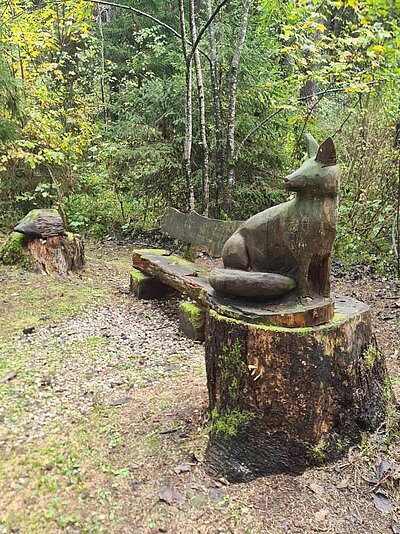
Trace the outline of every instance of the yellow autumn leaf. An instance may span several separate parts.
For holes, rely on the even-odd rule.
[[[386,50],[385,49],[382,45],[373,45],[375,46],[371,47],[371,51],[378,53],[382,53]]]

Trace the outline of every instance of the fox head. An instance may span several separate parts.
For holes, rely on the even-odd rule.
[[[336,163],[336,153],[332,138],[329,137],[319,146],[317,141],[309,134],[306,134],[307,150],[308,158],[299,169],[288,175],[285,179],[284,186],[288,191],[292,191],[300,193],[305,192],[313,194],[317,196],[336,195],[339,189],[340,175],[340,170]]]

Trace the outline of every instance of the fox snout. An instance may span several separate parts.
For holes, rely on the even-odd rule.
[[[286,190],[291,191],[296,191],[305,187],[306,185],[306,179],[304,175],[300,175],[295,172],[285,177],[283,185]]]

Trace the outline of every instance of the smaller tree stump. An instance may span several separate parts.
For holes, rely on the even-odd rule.
[[[168,286],[165,285],[153,278],[144,274],[137,269],[133,269],[130,274],[130,291],[139,299],[147,300],[160,299],[166,296],[169,289]]]
[[[26,247],[32,262],[41,274],[65,276],[70,272],[78,271],[82,269],[85,261],[84,256],[84,245],[82,237],[75,234],[69,233],[64,235],[59,235],[46,238],[36,238],[28,239]]]
[[[28,270],[37,271],[42,274],[65,276],[70,272],[77,271],[83,268],[84,264],[84,244],[81,236],[69,233],[64,235],[55,236],[47,238],[41,238],[31,237],[14,231],[8,238],[0,249],[0,262],[7,265],[18,265]]]
[[[197,305],[192,302],[184,302],[179,305],[178,315],[179,313],[179,330],[188,338],[197,341],[204,341],[205,329],[205,312]]]
[[[0,263],[11,265],[19,265],[25,268],[38,271],[42,274],[65,276],[70,272],[77,271],[83,268],[85,260],[84,253],[84,245],[82,237],[76,234],[65,232],[63,220],[57,211],[52,209],[48,210],[35,209],[28,213],[15,227],[13,232],[0,249]]]
[[[376,429],[385,419],[387,404],[391,397],[383,355],[378,351],[372,331],[369,310],[366,305],[355,300],[340,297],[335,301],[336,312],[332,321],[324,325],[305,328],[287,328],[254,324],[223,316],[224,310],[210,311],[206,334],[206,361],[211,418],[211,432],[206,457],[212,471],[223,473],[231,482],[246,481],[256,477],[277,473],[300,474],[308,466],[335,458],[358,440],[362,432]]]

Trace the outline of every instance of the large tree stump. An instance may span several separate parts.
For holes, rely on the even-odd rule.
[[[357,440],[362,432],[374,429],[384,421],[388,402],[391,398],[390,386],[387,382],[384,358],[377,348],[371,327],[369,308],[364,304],[353,299],[339,298],[336,302],[336,312],[332,321],[324,325],[305,328],[288,328],[253,324],[223,316],[222,312],[210,311],[206,334],[206,361],[211,417],[211,434],[206,456],[211,470],[222,473],[231,481],[244,481],[260,476],[276,473],[300,474],[307,466],[335,458]]]

